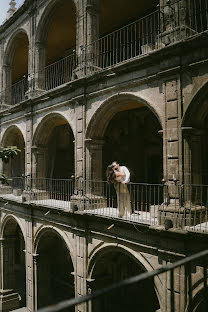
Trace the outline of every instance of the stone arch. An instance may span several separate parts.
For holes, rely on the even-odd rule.
[[[54,122],[57,122],[58,126],[60,123],[60,125],[64,123],[64,122],[69,124],[69,122],[66,117],[63,114],[56,112],[52,113],[50,113],[43,117],[37,127],[33,136],[33,141],[32,145],[34,146],[38,145],[42,146],[46,144],[50,135],[50,132],[54,125]],[[74,132],[72,128],[73,134],[74,136]],[[47,131],[43,131],[46,130],[47,128]]]
[[[206,101],[204,101],[208,94],[208,81],[206,81],[201,87],[200,89],[196,91],[196,92],[189,103],[188,103],[181,122],[181,126],[184,127],[199,127],[200,129],[201,123],[206,116],[207,106],[208,105]]]
[[[163,158],[162,139],[158,131],[162,129],[162,122],[157,112],[153,106],[144,99],[130,93],[122,93],[114,95],[103,102],[91,118],[86,131],[87,165],[88,171],[86,175],[91,180],[106,180],[105,171],[108,164],[115,160],[127,166],[132,173],[131,178],[131,182],[152,183],[156,184],[160,183],[163,176]],[[138,148],[135,153],[135,146],[139,146],[145,152],[139,153]],[[145,143],[147,140],[148,144]]]
[[[188,302],[185,312],[204,312],[208,311],[206,309],[205,294],[203,286],[203,281],[202,279],[200,286],[200,290],[196,293],[192,299],[192,303],[191,306]]]
[[[8,42],[4,56],[3,67],[3,88],[5,91],[5,104],[17,104],[25,99],[25,94],[28,89],[28,69],[29,47],[29,36],[26,30],[21,28],[14,32]],[[11,87],[11,92],[9,91]]]
[[[126,104],[130,101],[132,102],[132,106],[129,106],[129,109],[132,109],[138,107],[146,106],[151,110],[158,120],[162,129],[162,122],[159,116],[159,115],[149,102],[142,98],[130,93],[120,93],[115,95],[114,95],[104,101],[92,117],[88,125],[86,132],[86,139],[91,138],[95,136],[95,132],[98,134],[97,137],[102,137],[109,121],[119,110],[122,110],[125,105]],[[95,126],[99,125],[99,127]]]
[[[13,136],[14,132],[18,132],[16,131],[20,132],[25,142],[25,140],[24,135],[21,128],[17,125],[12,125],[10,126],[6,129],[4,133],[1,141],[1,145],[4,146],[8,145],[7,141],[9,138],[9,137]]]
[[[10,214],[5,216],[4,217],[2,221],[0,236],[2,239],[3,237],[3,235],[5,227],[10,220],[12,220],[16,222],[20,228],[22,232],[25,242],[26,240],[26,235],[25,230],[22,224],[18,218],[15,216]]]
[[[54,10],[58,2],[59,3],[63,0],[53,0],[49,2],[49,3],[45,8],[38,25],[37,27],[36,34],[36,42],[45,42],[47,34],[48,33],[42,30],[44,30],[48,28],[51,21],[52,15],[53,17]],[[73,3],[76,9],[76,11],[78,11],[77,2],[76,0],[71,0]]]
[[[38,125],[36,130],[34,134],[32,147],[33,155],[33,163],[36,167],[33,167],[33,177],[46,178],[44,177],[53,178],[70,178],[74,173],[74,134],[72,129],[67,119],[62,115],[58,113],[51,113],[44,117]]]
[[[1,145],[6,147],[7,146],[17,146],[18,149],[20,149],[20,152],[16,155],[14,159],[10,159],[8,163],[7,164],[3,163],[3,170],[5,174],[9,177],[22,177],[25,173],[25,142],[24,135],[21,129],[21,128],[16,125],[12,125],[8,127],[4,133],[1,141]]]
[[[51,226],[46,226],[39,231],[36,235],[35,245],[36,259],[36,277],[35,275],[36,283],[37,300],[36,309],[47,305],[54,304],[67,299],[74,297],[74,274],[75,266],[73,256],[70,252],[69,248],[70,248],[68,241],[63,233],[59,230]],[[54,254],[54,247],[56,251]]]
[[[18,29],[12,33],[11,37],[10,37],[6,47],[4,55],[3,64],[12,66],[12,60],[14,52],[15,46],[18,43],[14,41],[16,40],[16,39],[19,35],[23,34],[27,36],[29,43],[29,35],[27,31],[23,28],[20,28]]]
[[[198,184],[200,185],[208,183],[208,167],[207,163],[208,151],[208,125],[208,94],[207,90],[208,86],[208,82],[205,82],[197,91],[192,98],[186,109],[181,123],[181,127],[183,135],[183,143],[184,173],[184,184]],[[197,190],[194,190],[191,196],[192,198],[187,200],[198,203],[203,206],[206,199],[203,194],[203,199],[196,196]],[[187,193],[190,192],[188,189]]]
[[[59,235],[62,240],[63,240],[67,247],[72,258],[73,264],[75,268],[75,258],[74,249],[67,236],[64,232],[53,226],[41,226],[36,233],[34,239],[34,245],[33,250],[34,248],[34,253],[37,253],[38,244],[39,244],[41,238],[47,230],[48,231],[52,231]]]
[[[3,222],[1,231],[2,245],[1,262],[2,276],[1,274],[2,282],[2,288],[5,292],[6,300],[10,300],[9,305],[10,310],[19,308],[26,307],[26,261],[25,257],[26,237],[25,232],[21,223],[14,215],[8,215],[3,218]],[[4,299],[3,301],[3,311],[4,309]],[[10,290],[8,294],[8,289]]]
[[[113,256],[113,253],[117,253],[116,258],[121,258],[122,255],[129,259],[128,262],[131,262],[131,266],[134,262],[136,267],[138,265],[138,274],[147,271],[151,271],[152,267],[144,258],[142,255],[137,253],[128,247],[117,244],[111,243],[113,244],[105,244],[99,247],[91,253],[89,261],[87,273],[88,273],[88,281],[90,281],[88,288],[96,289],[95,287],[100,283],[96,284],[96,276],[99,280],[99,274],[97,275],[94,275],[96,271],[96,266],[99,266],[99,262],[104,258],[109,255]],[[160,296],[162,288],[161,282],[159,278],[156,278],[155,281],[154,289],[157,302],[156,306],[159,308]],[[121,277],[122,275],[122,271],[124,267],[115,268],[121,271]],[[109,266],[105,258],[105,263],[106,267]],[[123,279],[131,276],[125,276],[125,273]],[[116,281],[112,281],[108,283],[113,283]],[[111,273],[113,276],[114,274],[112,271]],[[101,286],[105,287],[106,285]]]

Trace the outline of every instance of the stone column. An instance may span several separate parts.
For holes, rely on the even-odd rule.
[[[180,189],[177,184],[182,181],[182,164],[181,141],[181,135],[179,129],[180,121],[181,117],[180,104],[180,85],[178,77],[173,79],[165,82],[164,85],[164,89],[166,112],[166,128],[163,133],[164,155],[164,181],[168,188],[169,199],[168,204],[161,207],[160,222],[163,224],[169,223],[169,227],[177,227],[182,225],[182,216],[179,211],[180,202],[179,204],[180,194]]]
[[[3,108],[8,108],[11,104],[11,99],[12,101],[11,94],[11,83],[12,85],[11,76],[11,66],[7,64],[3,64],[3,68],[2,83],[2,91],[3,89],[2,96],[2,101],[1,103]]]
[[[1,256],[1,282],[0,287],[1,285],[0,294],[0,311],[5,312],[17,309],[19,306],[19,294],[14,291],[15,285],[15,265],[14,267],[15,261],[15,239],[13,238],[3,238],[0,240]]]
[[[34,50],[35,48],[35,57],[34,76],[34,96],[37,96],[45,92],[45,45],[41,42],[36,42],[35,45]]]
[[[102,175],[103,173],[102,162],[102,151],[104,143],[104,140],[100,139],[86,139],[86,176],[87,180],[100,181],[104,180]]]
[[[75,71],[77,76],[79,77],[83,76],[92,70],[96,66],[97,60],[98,51],[96,51],[96,46],[92,43],[99,38],[99,16],[98,1],[94,0],[84,0],[84,6],[83,1],[79,1],[79,10],[78,8],[79,13],[77,19],[77,38],[76,49],[78,57],[78,65]]]
[[[26,134],[25,151],[25,175],[27,176],[31,176],[32,170],[32,158],[31,149],[32,145],[33,127],[33,115],[31,111],[31,107],[29,108],[28,106],[28,111],[25,115],[26,123]]]
[[[191,203],[191,186],[190,186],[192,182],[192,165],[191,161],[192,157],[191,144],[191,137],[193,129],[192,127],[184,127],[183,129],[182,127],[183,135],[183,150],[184,148],[183,154],[184,170],[183,168],[184,174],[184,206],[189,207],[190,207]]]
[[[75,292],[75,296],[81,297],[87,294],[86,275],[87,264],[86,243],[86,237],[76,235],[76,263],[77,261],[75,276],[75,286],[76,284]],[[83,312],[87,311],[87,303],[84,303],[77,306],[76,312]]]
[[[26,260],[25,258],[26,268],[26,295],[27,301],[26,299],[27,305],[27,311],[30,312],[34,311],[34,293],[33,286],[34,288],[33,268],[33,253],[32,255],[33,249],[33,236],[32,219],[32,215],[31,218],[26,220],[26,239],[25,254]]]
[[[46,161],[47,147],[32,146],[32,177],[35,179],[46,178]]]
[[[33,283],[34,287],[33,289],[34,291],[33,290],[34,298],[34,311],[37,311],[38,307],[38,303],[37,301],[38,297],[38,293],[37,288],[38,287],[37,282],[37,265],[38,257],[39,255],[37,254],[33,254],[33,271],[34,275],[33,273],[34,285]]]

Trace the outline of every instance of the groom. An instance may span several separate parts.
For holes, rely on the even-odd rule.
[[[117,199],[119,211],[119,217],[123,217],[124,216],[129,217],[131,213],[131,207],[130,196],[129,191],[127,185],[130,181],[130,173],[127,167],[125,166],[120,166],[117,161],[112,162],[112,167],[115,173],[116,177],[114,185],[116,190],[117,195]]]

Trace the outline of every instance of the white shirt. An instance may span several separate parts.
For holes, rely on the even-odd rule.
[[[125,177],[118,177],[117,176],[116,181],[120,182],[129,183],[130,181],[130,173],[127,167],[123,166],[120,166],[120,167],[119,171],[115,171],[115,173],[120,171],[121,173],[125,174]]]

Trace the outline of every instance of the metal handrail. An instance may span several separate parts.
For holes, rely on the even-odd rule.
[[[185,266],[198,260],[200,260],[200,266],[202,258],[204,260],[208,255],[208,250],[204,250],[196,254],[186,257],[186,258],[167,265],[153,271],[140,274],[123,280],[123,281],[116,283],[104,288],[95,291],[90,294],[84,296],[71,299],[63,301],[54,305],[39,309],[38,312],[57,312],[63,309],[73,307],[79,304],[87,302],[94,299],[102,296],[118,289],[140,282],[150,279],[166,272],[173,272],[173,270],[181,266],[185,265]],[[205,286],[206,291],[203,296],[206,304],[207,310],[208,312],[208,303],[207,290]],[[206,285],[207,283],[207,277],[205,271],[203,280]],[[171,286],[171,296],[174,296],[174,291]],[[174,302],[171,297],[171,307],[173,307]],[[207,265],[207,258],[204,264],[205,268]],[[192,294],[191,290],[188,292],[190,297]],[[174,287],[174,280],[170,284]],[[172,273],[170,278],[173,279]],[[175,310],[170,310],[173,311]]]

